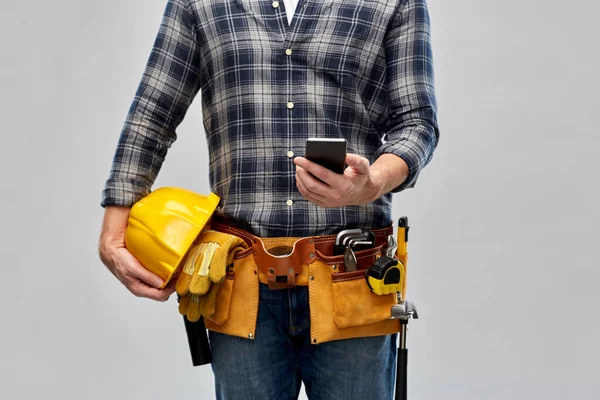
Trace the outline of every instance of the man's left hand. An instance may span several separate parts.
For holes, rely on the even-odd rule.
[[[296,165],[296,183],[299,191],[306,199],[322,207],[338,207],[367,204],[375,200],[383,194],[381,190],[382,185],[375,178],[368,159],[355,154],[347,154],[346,159],[347,167],[343,174],[337,174],[332,171],[302,157],[297,157],[293,160]]]

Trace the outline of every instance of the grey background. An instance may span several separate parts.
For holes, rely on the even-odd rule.
[[[598,183],[599,139],[596,124],[599,114],[598,2],[530,1],[430,0],[442,138],[433,162],[424,172],[416,189],[395,196],[394,216],[408,215],[411,221],[409,295],[418,304],[422,319],[410,325],[410,399],[596,399],[599,393],[598,366],[600,327],[598,322],[599,240]],[[0,23],[2,37],[1,74],[2,154],[0,158],[0,253],[3,287],[0,293],[0,398],[9,399],[117,399],[214,398],[210,367],[192,368],[175,300],[160,304],[132,297],[100,263],[96,250],[102,215],[100,194],[120,131],[158,27],[166,0],[44,1],[3,1]],[[186,118],[155,186],[183,186],[202,193],[208,193],[206,148],[201,125],[200,102],[196,101]]]

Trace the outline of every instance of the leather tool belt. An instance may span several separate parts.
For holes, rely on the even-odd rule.
[[[344,255],[334,255],[335,235],[295,238],[260,238],[243,229],[233,226],[213,217],[210,228],[241,237],[249,245],[247,249],[236,253],[231,270],[220,286],[217,296],[215,315],[205,319],[206,329],[229,335],[250,339],[255,339],[259,304],[259,283],[267,284],[271,289],[281,289],[307,285],[310,305],[310,316],[311,344],[316,344],[342,339],[383,335],[399,332],[400,328],[398,320],[390,319],[392,306],[398,303],[396,294],[378,295],[371,292],[365,279],[365,269],[372,265],[385,249],[388,235],[392,233],[393,227],[375,230],[375,247],[367,249],[355,251],[357,271],[344,271]],[[401,261],[406,265],[406,259]]]
[[[331,266],[332,272],[337,273],[345,272],[343,256],[333,255],[336,235],[331,235],[297,238],[259,238],[242,229],[227,224],[216,219],[211,222],[211,229],[241,237],[250,247],[246,250],[238,253],[235,258],[244,258],[251,252],[258,267],[260,283],[268,284],[271,289],[281,289],[292,288],[298,285],[303,286],[308,285],[309,277],[309,270],[308,266],[318,259],[322,262]],[[375,236],[375,244],[372,248],[356,252],[357,266],[357,272],[365,270],[375,262],[387,244],[387,236],[393,233],[393,226],[385,228],[372,230]]]

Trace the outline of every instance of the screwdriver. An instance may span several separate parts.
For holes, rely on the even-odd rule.
[[[404,216],[399,218],[398,223],[397,239],[397,243],[398,247],[396,251],[396,257],[403,268],[402,284],[400,292],[402,300],[406,298],[406,276],[407,260],[408,256],[407,251],[408,234],[409,232],[408,217]]]

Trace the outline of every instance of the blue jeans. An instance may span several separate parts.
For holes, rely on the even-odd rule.
[[[261,283],[259,308],[255,340],[250,340],[209,331],[213,355],[212,367],[215,376],[216,400],[284,400],[297,399],[303,381],[307,395],[312,400],[392,400],[394,391],[396,348],[396,335],[340,340],[314,345],[310,343],[310,321],[308,291],[307,286],[286,290],[271,290]]]

